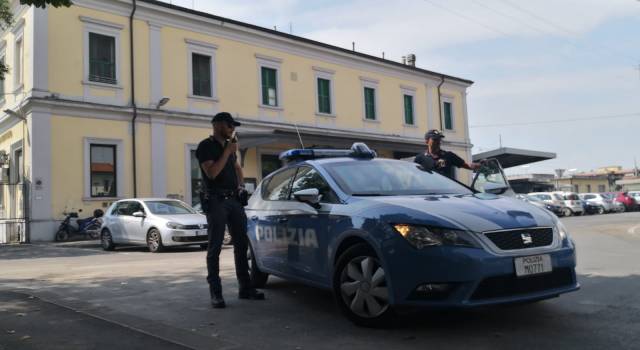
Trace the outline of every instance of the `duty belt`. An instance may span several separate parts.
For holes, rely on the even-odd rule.
[[[236,191],[229,189],[222,189],[218,190],[215,190],[211,191],[211,195],[219,198],[226,199],[234,198],[236,195]]]

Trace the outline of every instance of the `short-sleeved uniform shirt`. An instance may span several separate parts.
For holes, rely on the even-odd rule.
[[[428,152],[418,154],[415,158],[414,162],[419,164],[426,170],[435,171],[442,175],[446,176],[452,179],[455,179],[454,167],[461,167],[465,164],[464,160],[454,153],[449,151],[440,150],[436,158]],[[436,166],[438,159],[445,159],[445,165],[440,167]]]
[[[201,166],[200,169],[202,177],[208,191],[223,190],[236,190],[238,187],[238,182],[235,168],[236,160],[235,154],[231,154],[222,170],[215,179],[212,180],[208,178]],[[221,158],[225,147],[212,137],[208,137],[199,143],[196,152],[196,157],[200,165],[204,162],[211,160],[215,162]]]

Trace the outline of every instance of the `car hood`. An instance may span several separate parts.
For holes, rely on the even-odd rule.
[[[177,223],[183,225],[190,225],[207,224],[206,216],[199,214],[193,214],[171,215],[157,215],[156,213],[155,218],[168,222],[172,222]]]
[[[486,194],[476,194],[474,195],[449,195],[374,197],[365,199],[372,207],[364,212],[377,212],[381,219],[391,223],[412,223],[462,229],[478,232],[526,227],[555,226],[555,219],[552,213],[528,203],[512,198]]]

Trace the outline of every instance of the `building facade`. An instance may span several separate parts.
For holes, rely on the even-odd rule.
[[[0,158],[5,186],[15,185],[21,193],[3,201],[3,209],[27,223],[19,240],[51,241],[64,211],[83,209],[87,214],[122,197],[173,197],[195,204],[200,175],[194,153],[197,143],[211,134],[211,116],[220,111],[229,111],[244,124],[238,130],[241,149],[239,153],[248,187],[255,186],[265,175],[280,166],[277,156],[284,149],[317,146],[348,147],[355,141],[366,143],[384,157],[402,158],[425,149],[423,135],[428,128],[442,128],[446,136],[444,146],[470,162],[471,143],[469,139],[466,97],[471,81],[437,73],[240,22],[151,0],[130,1],[118,0],[75,0],[73,7],[38,9],[13,3],[16,23],[1,35],[0,57],[12,67],[2,85],[5,94],[0,121]],[[456,176],[468,183],[469,173],[461,170]]]

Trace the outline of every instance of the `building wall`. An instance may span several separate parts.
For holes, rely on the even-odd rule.
[[[599,186],[604,186],[605,192],[610,190],[607,178],[601,179],[596,178],[592,179],[584,179],[568,178],[566,179],[561,179],[557,180],[559,186],[570,186],[575,189],[576,184],[578,187],[578,193],[595,192],[599,192]],[[590,186],[590,190],[589,190],[587,186]]]

